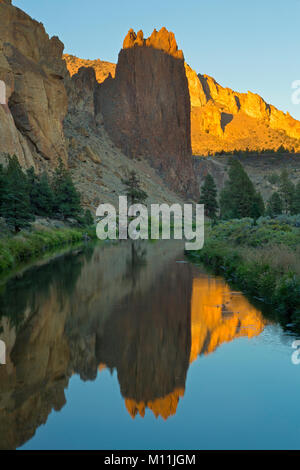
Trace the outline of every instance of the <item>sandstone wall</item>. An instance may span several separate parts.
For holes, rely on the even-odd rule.
[[[66,70],[65,64],[62,59],[63,45],[57,37],[49,38],[42,24],[32,19],[21,10],[15,7],[8,1],[0,0],[0,80],[5,81],[7,92],[7,105],[0,105],[0,153],[16,153],[23,166],[37,165],[44,160],[57,161],[60,156],[65,162],[67,157],[62,125],[63,120],[67,111],[67,98],[63,80]]]
[[[207,154],[222,150],[228,151],[249,149],[253,150],[272,149],[277,150],[281,145],[290,150],[300,151],[300,122],[292,118],[289,113],[285,113],[266,103],[262,97],[249,91],[245,93],[239,93],[221,86],[211,76],[196,74],[186,63],[186,71],[191,99],[191,129],[193,154]]]
[[[119,55],[115,78],[107,78],[98,88],[96,100],[97,112],[102,114],[105,127],[114,143],[128,155],[134,158],[144,155],[151,161],[152,165],[161,172],[172,187],[185,193],[196,194],[196,190],[191,159],[190,100],[187,80],[184,67],[183,53],[178,48],[173,34],[164,28],[158,32],[154,31],[149,39],[145,39],[141,31],[136,34],[131,30],[125,38],[123,48]]]

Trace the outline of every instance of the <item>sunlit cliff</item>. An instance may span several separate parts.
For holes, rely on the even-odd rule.
[[[195,361],[199,354],[208,354],[216,350],[221,344],[231,341],[236,338],[244,336],[250,338],[259,334],[263,331],[265,324],[260,312],[248,302],[246,298],[238,292],[233,292],[225,282],[220,279],[210,278],[204,276],[193,279],[193,287],[191,305],[191,332],[192,342],[191,347],[190,362]]]

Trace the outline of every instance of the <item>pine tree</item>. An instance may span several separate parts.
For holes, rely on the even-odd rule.
[[[54,195],[49,183],[48,177],[46,172],[39,176],[36,175],[32,166],[27,172],[28,185],[29,189],[30,201],[33,213],[36,215],[43,217],[51,217],[53,213]]]
[[[40,203],[36,204],[40,215],[44,215],[50,217],[53,215],[54,198],[54,194],[50,186],[49,181],[47,174],[44,172],[39,178],[38,184],[39,202]]]
[[[255,194],[253,202],[252,216],[255,220],[264,215],[265,211],[265,206],[264,201],[260,193],[256,191],[255,190]]]
[[[293,204],[293,214],[300,214],[300,182],[298,182],[295,188]]]
[[[82,211],[80,204],[80,194],[76,189],[73,182],[70,174],[64,165],[60,158],[58,168],[56,169],[52,184],[54,193],[54,212],[65,219],[68,218],[73,218],[77,219],[80,215]]]
[[[255,219],[264,214],[264,204],[261,196],[255,189],[253,184],[239,161],[235,159],[230,161],[229,165],[230,165],[228,174],[229,178],[226,182],[224,188],[221,193],[220,198],[221,217],[226,219],[235,218],[251,217]]]
[[[140,183],[138,179],[135,171],[131,171],[129,178],[126,180],[122,180],[123,183],[126,187],[126,195],[130,200],[131,205],[138,203],[143,203],[147,198],[148,197],[145,191],[143,191],[140,187]]]
[[[6,188],[6,181],[5,172],[3,167],[4,166],[0,164],[0,217],[2,217],[2,212],[3,200]]]
[[[287,170],[283,170],[280,176],[279,189],[279,193],[282,200],[283,206],[283,211],[287,214],[293,212],[293,203],[295,188],[294,184],[290,181],[289,176]]]
[[[86,209],[84,213],[84,224],[85,226],[89,226],[93,225],[94,221],[94,219],[90,210],[88,209]]]
[[[6,183],[2,201],[2,215],[5,217],[7,224],[17,232],[29,226],[29,222],[34,219],[31,209],[27,177],[21,168],[17,158],[15,155],[12,157],[8,157],[8,165],[5,172]]]
[[[217,193],[217,188],[214,180],[212,176],[208,173],[206,177],[203,185],[201,189],[200,201],[199,202],[200,204],[204,204],[205,215],[213,220],[216,219],[217,214],[218,210]]]
[[[281,215],[283,210],[283,206],[281,198],[279,193],[278,192],[274,192],[269,199],[267,205],[267,214],[272,217],[279,215]]]

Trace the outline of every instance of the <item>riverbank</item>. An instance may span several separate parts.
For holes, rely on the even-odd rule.
[[[272,316],[281,322],[289,320],[300,328],[300,224],[296,217],[287,217],[281,216],[276,219],[262,218],[256,223],[250,219],[246,219],[222,222],[207,231],[204,248],[196,252],[187,252],[187,256],[194,262],[200,262],[211,268],[215,273],[220,274],[229,282],[233,284],[247,295],[271,307],[273,312]]]
[[[94,227],[87,228],[69,228],[47,229],[36,231],[25,231],[15,236],[0,238],[0,276],[8,274],[11,270],[15,270],[24,263],[50,252],[57,248],[82,242],[87,240],[96,239],[96,232]]]

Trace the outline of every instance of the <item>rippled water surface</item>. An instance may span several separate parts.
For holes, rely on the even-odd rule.
[[[300,394],[300,367],[292,363],[292,343],[296,338],[265,316],[240,293],[231,288],[221,279],[208,274],[201,268],[186,262],[181,244],[169,241],[137,245],[129,242],[91,246],[33,267],[0,287],[0,337],[7,345],[7,364],[0,366],[0,448],[47,449],[288,449],[300,448],[299,398]]]

